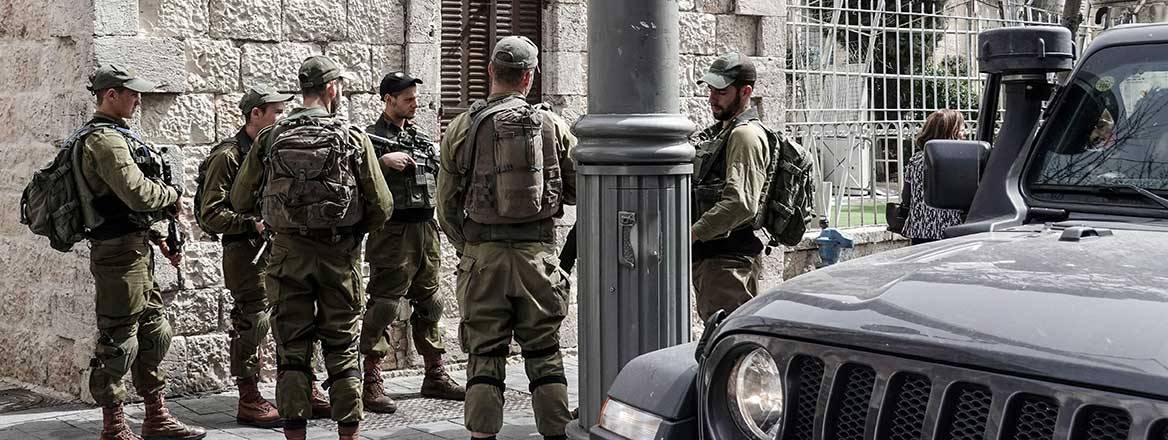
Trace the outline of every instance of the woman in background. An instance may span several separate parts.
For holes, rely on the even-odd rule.
[[[943,232],[948,227],[960,224],[964,221],[965,211],[933,208],[924,203],[925,191],[924,146],[926,142],[936,139],[961,139],[964,123],[964,119],[960,112],[950,109],[942,109],[930,115],[915,139],[915,151],[905,168],[905,177],[901,195],[902,203],[908,203],[909,211],[902,234],[909,239],[913,245],[944,239]]]

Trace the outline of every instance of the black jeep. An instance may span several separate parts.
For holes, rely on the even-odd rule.
[[[979,141],[935,141],[926,146],[930,206],[968,210],[967,222],[946,232],[952,238],[861,258],[802,275],[747,303],[722,321],[709,323],[701,341],[642,355],[625,366],[611,388],[592,438],[669,438],[818,440],[1109,439],[1168,440],[1168,198],[1168,114],[1168,24],[1123,26],[1100,34],[1073,67],[1075,49],[1067,30],[1056,27],[1005,28],[979,34],[980,69],[989,75],[979,123]],[[1053,72],[1074,71],[1056,91]],[[994,139],[999,95],[1005,111]]]

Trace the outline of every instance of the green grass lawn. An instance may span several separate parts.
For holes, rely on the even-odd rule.
[[[862,203],[857,199],[853,199],[849,204],[846,200],[840,209],[838,219],[835,219],[830,226],[838,228],[843,228],[882,224],[886,224],[885,217],[885,213],[886,207],[883,201],[874,202],[870,200],[866,200]],[[834,206],[829,213],[829,220],[835,211]]]

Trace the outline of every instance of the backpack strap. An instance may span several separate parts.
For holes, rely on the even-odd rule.
[[[483,101],[476,102],[471,108],[472,122],[470,128],[459,152],[457,167],[459,173],[464,175],[471,171],[477,150],[477,143],[476,141],[477,133],[482,123],[487,119],[502,111],[513,109],[529,105],[527,102],[520,98],[513,98],[494,105],[487,104]]]

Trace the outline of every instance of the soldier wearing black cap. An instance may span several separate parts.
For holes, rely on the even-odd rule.
[[[314,374],[311,364],[314,342],[319,340],[329,377],[324,383],[330,394],[333,415],[341,440],[358,439],[358,423],[363,417],[358,347],[363,296],[361,280],[360,247],[364,233],[380,229],[393,211],[393,199],[376,164],[379,160],[366,134],[335,115],[341,101],[345,76],[334,61],[321,55],[306,59],[298,72],[304,105],[291,113],[260,133],[244,161],[230,193],[232,206],[242,215],[261,213],[266,229],[274,232],[265,283],[273,307],[272,324],[277,345],[277,407],[284,420],[286,439],[305,440],[307,420],[312,414],[311,391]]]
[[[692,273],[699,315],[704,321],[720,308],[730,312],[756,295],[761,253],[765,245],[754,235],[753,223],[758,214],[770,156],[767,134],[760,121],[757,110],[750,106],[757,70],[748,57],[734,52],[722,55],[714,61],[699,83],[707,85],[710,93],[709,102],[713,115],[719,122],[700,133],[695,160],[695,180],[693,186],[693,224],[691,230],[693,253]]]
[[[201,229],[208,234],[220,234],[223,248],[223,274],[225,287],[230,291],[233,299],[229,348],[230,372],[235,378],[239,391],[237,410],[237,421],[242,424],[264,428],[283,426],[275,407],[260,395],[257,385],[259,370],[258,348],[270,331],[269,308],[264,288],[264,269],[267,264],[267,258],[253,259],[259,252],[263,224],[257,216],[239,214],[230,205],[228,194],[242,161],[260,130],[273,124],[284,111],[285,103],[294,97],[290,94],[282,94],[268,86],[256,86],[249,89],[241,99],[239,106],[246,123],[236,134],[217,145],[200,165],[195,200],[195,217]]]
[[[409,322],[415,347],[424,360],[425,376],[421,388],[422,396],[463,401],[466,391],[450,378],[443,366],[442,355],[445,351],[439,327],[444,305],[436,296],[439,285],[440,247],[437,224],[434,218],[438,167],[437,151],[432,140],[412,123],[417,107],[417,85],[423,83],[405,72],[397,71],[384,75],[379,90],[385,106],[380,118],[365,130],[372,135],[380,157],[381,169],[394,198],[394,213],[385,228],[370,235],[366,245],[366,260],[371,267],[367,291],[369,296],[363,321],[359,346],[364,359],[364,402],[366,410],[382,413],[396,412],[396,405],[383,389],[380,364],[390,349],[387,329],[397,316],[403,299],[408,300],[413,309]]]
[[[167,374],[160,366],[170,347],[172,332],[165,315],[160,289],[154,278],[152,242],[176,266],[182,255],[171,250],[152,227],[168,210],[179,211],[182,188],[164,182],[161,170],[166,161],[155,148],[143,142],[126,124],[140,103],[140,93],[154,91],[158,84],[136,77],[129,69],[104,64],[92,75],[89,90],[96,95],[97,107],[91,120],[80,130],[73,148],[81,148],[81,176],[93,195],[91,216],[103,219],[86,234],[91,243],[90,264],[96,287],[95,306],[99,331],[89,384],[92,396],[103,408],[102,440],[140,440],[125,421],[122,406],[128,395],[122,378],[133,368],[133,384],[146,403],[142,431],[146,438],[201,439],[206,435],[203,430],[186,426],[174,418],[165,407],[164,396]]]

